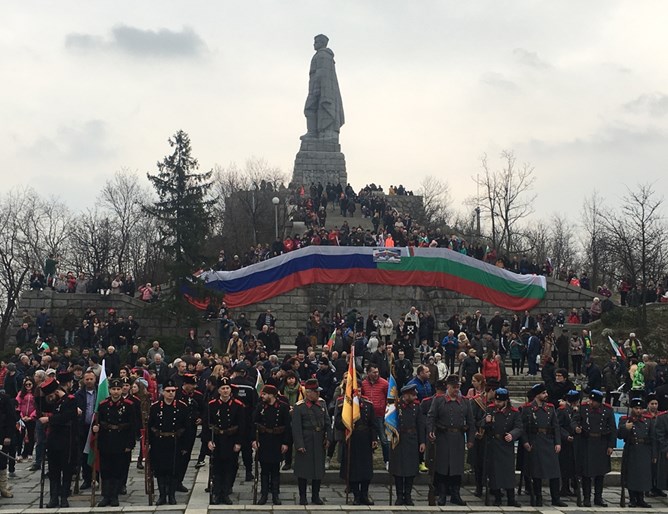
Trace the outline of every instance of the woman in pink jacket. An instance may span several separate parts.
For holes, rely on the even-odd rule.
[[[36,413],[35,398],[33,394],[34,382],[31,378],[26,378],[23,382],[21,390],[16,397],[18,414],[25,427],[22,431],[20,440],[17,449],[17,461],[20,462],[27,458],[28,462],[32,460],[32,455],[35,442],[35,435]],[[23,448],[21,452],[22,443]]]

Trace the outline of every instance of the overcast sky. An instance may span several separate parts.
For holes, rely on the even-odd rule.
[[[481,155],[486,152],[494,165],[500,151],[507,148],[536,168],[537,214],[545,218],[558,211],[576,218],[584,198],[596,187],[613,204],[629,185],[655,180],[658,192],[667,192],[666,166],[668,149],[668,73],[666,64],[668,1],[453,1],[345,0],[323,2],[306,0],[224,2],[180,1],[22,1],[0,5],[0,60],[3,78],[0,99],[0,151],[3,189],[22,184],[33,185],[40,193],[60,196],[75,209],[92,206],[103,182],[123,167],[145,176],[168,151],[167,138],[181,128],[189,133],[202,170],[259,156],[291,175],[300,135],[305,132],[304,104],[314,34],[328,34],[335,55],[346,120],[340,140],[347,163],[349,180],[356,189],[370,182],[418,189],[421,179],[429,174],[447,180],[459,199],[472,195]]]

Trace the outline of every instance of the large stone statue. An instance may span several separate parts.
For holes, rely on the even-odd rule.
[[[333,51],[327,47],[329,39],[321,34],[314,37],[314,48],[316,52],[311,61],[309,73],[309,90],[304,111],[307,121],[307,133],[300,138],[304,141],[318,141],[338,143],[340,127],[344,124],[344,115],[341,97],[335,68],[334,55]]]

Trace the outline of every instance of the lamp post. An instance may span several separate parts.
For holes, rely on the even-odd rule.
[[[277,197],[272,197],[272,202],[274,206],[275,214],[275,237],[277,238],[279,237],[278,228],[278,206],[281,200]]]

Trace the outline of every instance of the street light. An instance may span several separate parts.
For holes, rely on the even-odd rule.
[[[272,197],[272,202],[274,206],[275,212],[275,237],[277,238],[279,237],[278,228],[278,206],[281,200],[277,197]]]

